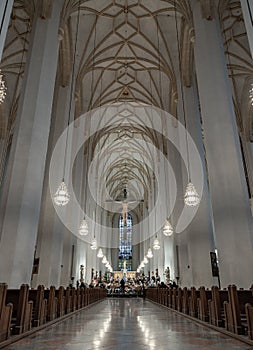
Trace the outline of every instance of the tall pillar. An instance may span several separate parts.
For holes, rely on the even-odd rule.
[[[241,3],[243,14],[245,24],[248,38],[250,48],[252,57],[253,57],[253,2],[249,0],[241,0]]]
[[[213,234],[212,217],[212,208],[210,204],[210,198],[208,189],[206,168],[205,167],[205,152],[203,147],[203,143],[201,131],[201,126],[196,93],[194,84],[191,88],[184,88],[184,94],[187,112],[186,119],[187,129],[194,141],[202,161],[204,176],[203,192],[200,204],[196,215],[190,224],[187,229],[187,241],[189,256],[189,263],[186,268],[187,272],[192,274],[192,280],[193,286],[198,287],[203,285],[209,287],[217,283],[217,280],[213,279],[212,275],[210,257],[210,252],[214,251],[215,247]],[[187,209],[190,211],[193,209],[189,208]]]
[[[62,278],[61,275],[64,270],[61,267],[62,254],[64,247],[64,231],[68,230],[61,221],[57,214],[52,201],[49,185],[49,172],[51,157],[56,143],[64,130],[68,124],[68,106],[70,98],[70,86],[66,87],[57,87],[54,100],[54,108],[53,112],[54,118],[52,118],[47,157],[45,176],[43,189],[42,204],[38,236],[38,244],[37,255],[40,259],[39,273],[35,280],[37,284],[42,284],[45,286],[53,285],[58,286]],[[80,200],[82,188],[83,170],[83,154],[79,151],[73,170],[73,181],[76,197]],[[64,149],[62,156],[58,161],[59,179],[61,179],[64,165]],[[60,209],[65,212],[65,217],[70,219],[73,214],[70,204]],[[73,235],[73,242],[77,256],[77,238]],[[71,148],[72,143],[77,142],[77,140],[72,140],[72,135],[69,133],[69,143]],[[76,222],[76,234],[81,220],[81,219]],[[80,274],[75,272],[74,277]],[[69,232],[70,236],[73,233]],[[76,267],[73,269],[76,271]]]
[[[39,226],[37,240],[37,248],[36,257],[39,258],[39,266],[38,275],[33,276],[33,287],[36,287],[38,284],[42,284],[47,287],[51,285],[59,286],[60,282],[61,274],[70,268],[70,261],[67,268],[66,263],[62,264],[64,244],[64,239],[69,236],[65,232],[67,229],[60,220],[54,208],[50,192],[49,183],[49,169],[52,152],[57,141],[67,124],[68,116],[66,112],[67,108],[67,101],[69,101],[69,91],[68,87],[64,88],[60,87],[56,87],[54,95],[54,102],[49,139],[48,144],[47,158],[46,162],[41,205]],[[58,160],[59,177],[61,179],[64,159],[64,155],[63,153],[61,159]],[[68,213],[68,208],[64,207],[61,209],[64,210]],[[68,274],[68,284],[70,280],[70,278]],[[64,264],[64,268],[60,267]],[[73,246],[71,242],[70,247]]]
[[[50,124],[58,57],[58,32],[62,1],[54,1],[51,16],[47,19],[35,18],[31,40],[29,58],[26,68],[22,97],[20,101],[16,126],[11,153],[12,167],[9,189],[3,223],[2,235],[0,245],[0,272],[1,280],[7,283],[10,288],[17,288],[23,283],[30,283],[36,239],[38,228],[43,182]]]
[[[253,262],[252,245],[252,238],[253,226],[248,197],[237,128],[227,70],[225,62],[224,51],[218,20],[208,21],[202,18],[199,2],[195,1],[193,7],[194,22],[196,39],[195,44],[195,61],[201,111],[204,131],[204,135],[211,201],[213,210],[216,249],[218,249],[220,266],[220,274],[222,286],[225,287],[229,284],[234,283],[241,287],[249,287],[252,276],[251,266]]]
[[[12,9],[14,0],[1,0],[0,5],[0,62],[1,60],[5,42],[8,28],[11,14]]]

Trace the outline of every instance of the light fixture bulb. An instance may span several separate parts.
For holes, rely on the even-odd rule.
[[[166,236],[170,236],[172,235],[174,231],[172,226],[169,220],[167,219],[163,228],[163,234]]]
[[[84,236],[88,234],[88,224],[86,220],[84,219],[83,219],[80,225],[79,230],[79,234],[82,236]]]
[[[148,256],[146,257],[150,259],[153,258],[153,254],[151,248],[149,248],[146,256]]]
[[[100,248],[97,255],[98,258],[103,258],[104,254],[103,256],[103,252],[101,248]]]
[[[67,205],[70,199],[70,195],[69,195],[67,187],[64,181],[62,181],[53,197],[55,204],[59,206],[63,206]]]
[[[148,262],[148,260],[146,256],[145,256],[143,260],[144,264],[147,264]]]
[[[194,186],[191,182],[189,182],[186,188],[186,189],[184,197],[184,201],[187,206],[197,206],[199,204],[200,200],[199,196]]]
[[[158,239],[156,238],[154,241],[153,245],[153,249],[155,250],[159,250],[160,248],[160,244]]]
[[[91,243],[90,249],[91,248],[92,250],[96,250],[97,248],[97,240],[94,238]]]

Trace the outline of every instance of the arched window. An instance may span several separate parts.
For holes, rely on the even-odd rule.
[[[124,261],[126,261],[126,267],[127,271],[131,271],[132,269],[132,215],[128,214],[125,226],[122,214],[119,218],[119,270],[122,270],[124,267]]]

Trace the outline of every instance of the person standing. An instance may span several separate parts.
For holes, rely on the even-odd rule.
[[[121,288],[122,293],[124,294],[125,290],[125,281],[123,277],[120,282]]]

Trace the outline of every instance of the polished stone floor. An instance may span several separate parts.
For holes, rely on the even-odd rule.
[[[107,349],[124,350],[155,349],[160,350],[164,349],[179,350],[233,350],[237,349],[246,350],[253,348],[249,345],[245,344],[214,331],[192,322],[168,310],[141,299],[122,299],[112,298],[95,305],[48,329],[36,333],[6,348],[6,350],[69,350]]]

